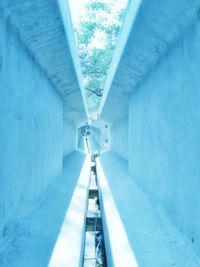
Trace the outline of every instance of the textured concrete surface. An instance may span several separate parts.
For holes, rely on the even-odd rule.
[[[46,186],[60,176],[62,172],[63,138],[62,132],[63,122],[63,107],[61,98],[37,66],[27,51],[18,40],[18,36],[9,31],[9,24],[4,24],[1,19],[0,28],[2,38],[1,42],[2,64],[0,74],[0,97],[1,101],[0,106],[0,144],[1,148],[0,165],[0,177],[1,181],[0,194],[0,217],[3,218],[0,223],[1,232],[6,239],[9,232],[11,222],[28,213],[35,204],[36,199],[38,203],[43,196]]]
[[[199,162],[200,110],[199,106],[200,26],[199,18],[200,0],[181,0],[173,1],[143,0],[139,9],[124,51],[120,40],[119,50],[122,55],[118,65],[110,69],[107,82],[112,85],[101,117],[110,124],[112,149],[127,161],[112,156],[103,155],[106,175],[123,222],[140,267],[165,266],[193,267],[200,266],[199,258],[200,236],[199,230],[200,202],[199,194],[200,174]],[[62,191],[61,202],[54,201],[54,193],[48,198],[49,189],[55,190],[62,173],[62,156],[67,155],[75,148],[75,126],[81,121],[85,121],[85,113],[81,93],[81,80],[74,44],[71,38],[70,17],[64,20],[66,12],[61,11],[65,1],[45,0],[2,0],[0,4],[0,143],[1,150],[0,165],[0,219],[0,253],[4,250],[4,256],[0,258],[0,265],[8,267],[27,266],[31,262],[32,266],[46,266],[54,244],[52,238],[56,238],[60,227],[59,221],[63,214],[59,205],[64,200],[64,195],[73,190],[75,184],[62,183],[63,191],[59,187],[57,195]],[[50,211],[57,211],[57,202],[60,209],[48,226],[59,226],[53,233],[46,228],[46,215],[54,216]],[[68,165],[69,175],[77,171],[76,157],[72,157]],[[45,198],[48,208],[38,207]],[[29,215],[36,209],[36,216]],[[14,242],[9,242],[18,235]],[[100,138],[98,130],[96,137]],[[41,216],[42,224],[38,220]],[[43,233],[44,239],[40,240]]]
[[[168,1],[159,6],[158,1],[143,1],[134,24],[124,51],[105,104],[102,116],[111,122],[113,150],[127,160],[132,174],[140,183],[152,199],[161,203],[171,221],[179,230],[199,254],[200,241],[199,225],[200,208],[199,198],[200,170],[198,160],[200,156],[199,144],[200,128],[199,123],[200,117],[199,96],[200,36],[200,21],[199,13],[200,1]],[[128,145],[129,153],[125,158],[125,151],[126,147],[124,137],[128,127]],[[124,116],[128,116],[128,126],[125,122]]]
[[[83,265],[84,250],[85,234],[85,226],[86,216],[88,204],[88,189],[90,180],[91,168],[91,157],[88,153],[82,166],[76,186],[74,190],[73,195],[68,208],[64,219],[50,260],[48,266],[51,267],[63,267],[67,266],[82,267]]]
[[[128,160],[129,156],[129,123],[128,116],[126,116],[119,120],[118,120],[112,125],[111,130],[111,150],[125,159]]]
[[[73,152],[76,146],[76,136],[77,132],[76,127],[74,123],[66,119],[64,119],[63,126],[63,156],[66,156]]]
[[[138,267],[137,259],[136,258],[134,252],[131,247],[126,230],[120,216],[120,210],[118,210],[115,202],[113,196],[112,190],[109,186],[104,171],[102,167],[101,160],[97,157],[96,162],[97,179],[99,190],[99,195],[101,210],[102,222],[103,226],[104,238],[106,254],[106,258],[107,266],[112,267],[119,267],[123,266],[130,267]],[[108,168],[112,170],[114,165],[113,164]],[[119,177],[116,178],[119,179]]]
[[[102,119],[109,121],[111,123],[119,118],[122,118],[127,112],[127,107],[129,99],[129,93],[137,89],[137,87],[145,78],[155,65],[176,43],[180,39],[193,23],[196,23],[199,17],[200,4],[200,0],[176,0],[163,1],[153,0],[151,1],[143,0],[137,13],[137,16],[134,22],[126,45],[117,68],[111,64],[110,73],[109,71],[107,84],[112,86],[109,92],[101,115]],[[118,53],[122,53],[121,48],[122,50],[121,43],[125,41],[119,37],[119,42],[116,50]],[[134,10],[127,8],[127,15]],[[113,62],[115,63],[115,58],[113,58]],[[115,75],[113,80],[113,71]],[[114,57],[118,57],[118,55],[114,55]]]
[[[44,267],[48,266],[49,262],[62,226],[71,199],[78,180],[85,157],[82,153],[75,152],[64,158],[63,165],[63,175],[61,179],[49,187],[48,193],[44,200],[38,204],[38,206],[27,216],[18,222],[12,237],[12,242],[0,257],[0,267],[25,267],[29,266],[34,267]],[[70,246],[66,247],[67,253],[70,251]]]
[[[71,120],[83,120],[85,117],[85,112],[80,87],[75,69],[77,64],[73,60],[70,49],[71,48],[74,55],[76,54],[75,45],[72,44],[74,39],[72,32],[68,31],[69,36],[67,36],[65,30],[59,6],[56,0],[37,0],[33,1],[25,0],[18,1],[12,0],[7,0],[1,10],[1,16],[8,26],[7,30],[16,34],[19,40],[27,50],[30,56],[41,69],[44,73],[49,81],[62,97],[64,101],[64,113],[67,118]],[[70,22],[70,14],[69,10],[64,13],[66,13],[68,24],[66,26],[71,27]],[[67,11],[67,3],[64,7]],[[68,40],[67,42],[67,37],[70,41],[70,46]]]
[[[63,24],[56,1],[12,1],[1,1],[0,6],[0,124],[0,145],[1,149],[0,164],[0,180],[1,184],[0,191],[0,252],[7,247],[14,234],[16,225],[23,217],[28,215],[46,196],[49,186],[62,176],[62,162],[63,156],[68,154],[75,149],[75,140],[76,136],[75,125],[78,119],[84,118],[85,114],[81,93],[72,59]]]
[[[134,176],[143,183],[151,195],[161,202],[166,209],[171,219],[175,224],[187,237],[190,241],[192,246],[199,252],[200,242],[200,223],[199,219],[200,215],[200,200],[199,196],[200,174],[199,158],[200,158],[199,142],[200,132],[200,108],[199,104],[200,94],[199,86],[200,80],[199,72],[200,60],[200,22],[189,30],[185,35],[162,60],[132,96],[130,103],[129,119],[130,121],[130,138],[129,142],[130,152],[130,156],[129,161],[130,169]]]
[[[192,250],[190,242],[184,240],[183,236],[172,223],[168,219],[165,212],[161,206],[151,200],[146,192],[138,185],[133,177],[129,174],[127,162],[112,153],[108,153],[101,156],[101,163],[111,192],[125,229],[134,254],[139,267],[167,267],[171,266],[182,267],[196,267],[200,266],[200,257]],[[126,266],[134,266],[127,263]],[[113,228],[115,228],[115,224],[113,223]],[[116,230],[116,237],[118,234]]]

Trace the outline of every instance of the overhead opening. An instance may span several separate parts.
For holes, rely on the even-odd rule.
[[[98,119],[100,103],[104,92],[105,83],[112,58],[117,41],[124,16],[126,7],[129,0],[76,0],[69,0],[76,41],[78,49],[83,79],[83,85],[86,96],[90,119]]]

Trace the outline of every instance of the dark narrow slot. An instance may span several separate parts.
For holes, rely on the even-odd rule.
[[[105,251],[103,231],[101,214],[101,210],[99,200],[99,192],[97,183],[96,170],[95,158],[93,157],[92,156],[91,167],[91,174],[89,190],[88,197],[88,205],[86,221],[85,243],[85,247],[83,263],[83,267],[105,267],[107,266],[106,259],[106,255]]]

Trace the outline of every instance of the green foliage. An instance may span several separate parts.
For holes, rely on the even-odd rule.
[[[89,10],[97,11],[102,10],[106,10],[104,11],[110,12],[110,10],[107,4],[104,3],[100,1],[94,1],[90,2],[90,3],[86,5],[86,8]]]
[[[98,26],[97,23],[88,21],[84,21],[86,22],[81,22],[80,25],[79,29],[77,33],[78,41],[79,44],[83,44],[87,46],[91,41],[91,40],[94,35],[94,33]]]
[[[116,6],[116,2],[117,1],[113,0],[112,4],[106,4],[103,0],[101,1],[90,0],[88,4],[86,5],[85,10],[81,18],[78,26],[75,32],[78,45],[79,49],[79,54],[82,70],[84,87],[86,91],[86,96],[88,104],[89,110],[92,113],[96,113],[98,109],[102,95],[103,95],[104,87],[108,71],[111,61],[117,38],[119,34],[120,28],[124,13],[125,5],[120,8],[112,10],[112,8]],[[125,3],[125,0],[120,0]]]

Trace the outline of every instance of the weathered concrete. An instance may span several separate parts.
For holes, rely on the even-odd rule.
[[[108,194],[103,197],[108,200],[109,197],[113,198],[115,203],[115,208],[109,214],[106,219],[110,229],[109,235],[114,239],[116,235],[115,245],[110,249],[113,250],[118,246],[120,247],[122,244],[120,236],[123,232],[118,232],[118,221],[113,221],[113,216],[115,219],[116,209],[118,211],[132,249],[136,259],[137,265],[134,265],[130,259],[125,266],[153,267],[167,267],[171,266],[184,267],[196,267],[200,266],[200,257],[193,251],[189,242],[185,242],[183,235],[174,227],[173,223],[169,221],[164,210],[159,204],[152,201],[149,196],[130,174],[128,170],[127,162],[121,158],[112,153],[106,153],[101,157],[101,161],[108,187],[111,191],[111,196]],[[117,255],[127,253],[126,260],[129,258],[128,249],[121,249],[121,251],[114,251]],[[113,203],[107,202],[106,212]],[[116,230],[113,238],[112,234],[112,230]],[[103,189],[103,193],[105,194],[105,189]],[[109,238],[107,234],[106,239]]]
[[[75,125],[79,119],[82,120],[85,116],[85,112],[80,89],[64,28],[60,12],[56,1],[16,1],[0,1],[0,124],[0,145],[1,149],[0,166],[0,237],[0,253],[6,248],[13,237],[17,224],[40,204],[46,196],[50,185],[56,182],[62,176],[62,164],[63,156],[72,152],[75,148]]]
[[[199,227],[200,203],[199,193],[200,175],[200,169],[198,160],[200,156],[199,144],[200,128],[199,123],[200,117],[199,96],[200,36],[200,24],[199,15],[200,1],[170,1],[160,4],[156,1],[143,1],[138,12],[137,17],[131,31],[127,44],[123,53],[102,113],[102,118],[111,122],[112,136],[112,150],[122,157],[128,160],[129,170],[134,178],[138,180],[141,186],[152,200],[161,204],[168,217],[194,249],[199,253],[200,241]],[[124,136],[128,137],[127,145],[129,150],[128,157],[126,155],[127,148]],[[128,126],[127,120],[123,117],[128,115]]]
[[[139,264],[144,267],[176,265],[182,267],[199,266],[200,228],[200,202],[199,193],[200,175],[199,161],[200,153],[198,148],[200,132],[199,83],[200,49],[200,29],[199,14],[200,0],[171,0],[160,3],[156,0],[138,2],[134,9],[131,1],[126,20],[129,25],[116,51],[106,85],[106,91],[112,83],[101,117],[110,124],[112,150],[120,156],[108,155],[103,163],[110,186],[131,245],[136,254]],[[9,243],[20,223],[39,205],[49,192],[49,188],[54,188],[62,173],[62,163],[63,155],[67,155],[75,149],[75,128],[81,121],[85,121],[85,114],[81,93],[81,77],[73,40],[70,19],[63,0],[9,1],[0,1],[0,145],[2,153],[0,160],[0,219],[0,253],[7,247],[12,248]],[[18,251],[15,241],[13,259],[6,255],[7,262],[0,262],[6,266],[15,266],[14,257]],[[97,126],[94,141],[100,144],[105,138]],[[36,217],[32,217],[34,221],[30,228],[38,227]],[[18,266],[27,266],[26,255],[22,265],[19,258]],[[39,240],[32,236],[34,249]],[[33,267],[39,254],[35,250]],[[75,167],[75,158],[68,164]],[[50,250],[43,260],[49,260]],[[192,248],[199,254],[197,258]],[[130,35],[125,45],[130,30]]]
[[[82,121],[85,117],[85,110],[83,105],[83,101],[79,83],[80,77],[80,71],[77,61],[75,62],[76,53],[74,37],[69,29],[68,32],[66,28],[71,28],[70,21],[71,23],[70,13],[67,4],[65,5],[58,4],[56,0],[39,0],[33,1],[23,0],[19,1],[11,0],[7,0],[1,10],[1,15],[12,31],[16,33],[19,39],[35,62],[41,69],[52,84],[62,97],[64,101],[64,113],[67,118],[71,120]],[[66,15],[67,25],[64,25],[60,10],[61,6],[63,8]],[[76,67],[79,78],[78,79],[75,70]],[[69,36],[66,35],[65,28],[66,30]],[[71,41],[67,42],[67,37]],[[73,57],[72,59],[71,52],[73,52]]]
[[[199,22],[188,30],[183,39],[179,40],[173,48],[153,70],[147,78],[132,96],[130,103],[129,117],[130,123],[130,154],[129,163],[130,169],[135,178],[139,179],[145,186],[151,195],[161,202],[166,209],[171,219],[176,225],[189,239],[191,243],[199,253],[200,241],[200,235],[199,231],[200,225],[199,219],[200,213],[200,200],[199,196],[200,170],[199,162],[200,154],[199,145],[200,127],[199,123],[200,119],[200,110],[199,101],[200,97],[199,84],[200,80],[199,75],[200,53],[200,24]]]
[[[110,267],[119,267],[123,266],[138,267],[138,264],[133,251],[131,247],[129,242],[127,233],[122,222],[119,212],[117,208],[111,191],[109,186],[99,158],[97,158],[96,161],[97,179],[99,188],[100,196],[100,203],[102,211],[102,218],[105,244],[107,265]],[[113,163],[110,167],[111,170],[113,170]],[[114,173],[112,173],[113,178]],[[119,177],[116,178],[119,179]]]
[[[72,197],[77,182],[84,162],[85,156],[81,153],[75,152],[64,158],[63,163],[63,177],[49,187],[49,192],[42,203],[39,204],[29,216],[17,222],[12,238],[13,238],[12,242],[0,257],[0,266],[3,267],[28,267],[26,266],[41,267],[48,266],[52,253],[55,248],[56,241],[58,237]],[[70,251],[70,246],[67,246],[67,250]],[[75,249],[73,253],[77,253]]]
[[[127,160],[128,160],[129,156],[129,125],[128,116],[126,116],[121,119],[115,122],[111,127],[111,147],[113,152],[114,152],[123,158]]]
[[[66,119],[64,119],[63,128],[63,156],[67,156],[68,155],[72,152],[73,152],[76,146],[76,137],[77,131],[76,127],[74,123]]]
[[[122,30],[113,60],[106,85],[106,91],[109,90],[108,96],[102,111],[101,118],[110,122],[111,123],[119,118],[122,118],[127,112],[127,107],[129,100],[129,93],[136,89],[140,82],[142,82],[147,74],[153,69],[155,65],[176,43],[180,39],[184,33],[192,24],[196,22],[199,16],[200,0],[179,0],[175,1],[171,0],[163,2],[156,0],[149,1],[147,0],[143,0],[137,12],[136,20],[132,21],[129,18],[130,13],[133,14],[134,10],[134,2],[129,5],[127,11],[127,29],[132,22],[133,24],[128,40],[124,50],[122,45],[126,37]],[[122,54],[118,67],[116,65],[116,58],[118,58],[118,54]]]
[[[4,231],[3,225],[23,216],[29,212],[36,199],[39,202],[46,187],[50,183],[57,177],[61,176],[62,168],[62,157],[63,145],[62,140],[63,108],[62,101],[59,95],[53,89],[50,83],[37,67],[34,60],[30,57],[27,51],[21,44],[17,35],[10,32],[10,24],[4,24],[1,19],[0,27],[3,43],[1,43],[2,67],[1,65],[0,80],[1,87],[0,94],[1,101],[0,108],[0,139],[1,153],[0,168],[1,186],[0,201],[1,219],[1,232]]]

